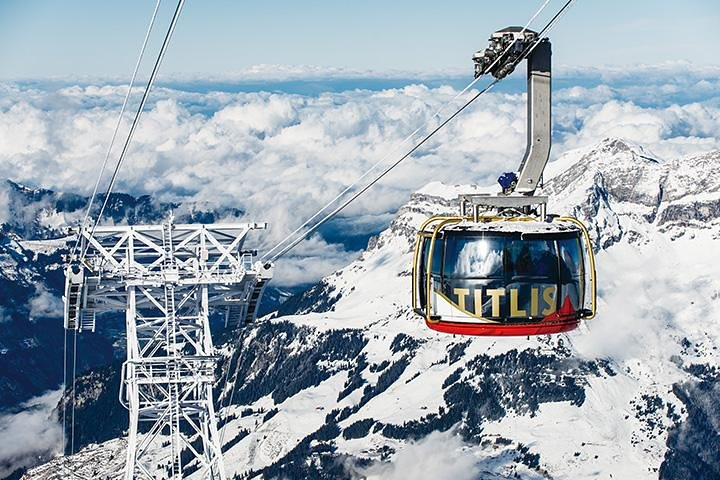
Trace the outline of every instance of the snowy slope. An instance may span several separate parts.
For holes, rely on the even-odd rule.
[[[548,168],[545,192],[552,195],[551,212],[576,215],[588,224],[597,253],[600,313],[577,331],[553,337],[513,338],[463,338],[431,332],[409,309],[410,272],[415,228],[431,214],[456,212],[456,194],[495,190],[433,184],[416,193],[384,232],[373,239],[359,259],[286,304],[279,318],[267,318],[240,333],[237,345],[227,345],[223,351],[231,356],[224,366],[239,378],[231,407],[221,410],[228,472],[257,478],[628,478],[716,478],[720,476],[719,357],[720,333],[720,152],[669,160],[657,159],[640,147],[617,139],[608,139],[595,146],[567,153]],[[66,461],[69,467],[88,477],[102,478],[93,459],[107,455],[122,458],[122,441],[113,441],[90,446]],[[27,479],[60,478],[56,461],[26,474]],[[229,399],[230,387],[218,385],[221,403]]]

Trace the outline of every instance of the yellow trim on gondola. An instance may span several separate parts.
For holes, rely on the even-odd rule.
[[[412,275],[412,303],[413,309],[418,308],[417,296],[417,279],[418,259],[420,252],[420,248],[423,238],[427,238],[431,235],[423,230],[428,226],[431,222],[454,218],[460,218],[453,216],[434,216],[426,220],[421,226],[417,235],[417,236],[413,258]]]
[[[426,308],[425,312],[426,316],[426,321],[429,323],[436,323],[440,320],[432,320],[430,297],[432,291],[431,286],[432,261],[434,250],[434,244],[440,230],[446,225],[452,223],[460,223],[466,219],[463,217],[450,217],[439,222],[434,229],[431,238],[429,248],[426,271]]]
[[[417,308],[417,282],[416,275],[418,259],[422,240],[425,236],[421,233],[418,233],[416,240],[414,251],[412,267],[412,305],[413,309]]]
[[[576,218],[572,217],[557,217],[556,219],[560,221],[566,221],[574,224],[582,230],[585,239],[586,249],[590,264],[591,273],[590,277],[591,285],[591,315],[583,318],[589,320],[595,318],[596,314],[597,293],[596,274],[594,254],[589,234],[584,224]]]

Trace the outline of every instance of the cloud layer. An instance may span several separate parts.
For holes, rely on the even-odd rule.
[[[53,410],[60,396],[60,391],[50,391],[19,406],[23,410],[17,413],[0,415],[0,436],[3,440],[0,444],[0,478],[3,478],[19,468],[37,464],[37,457],[49,456],[60,451],[62,443],[62,427],[54,417]]]
[[[370,480],[381,479],[393,480],[412,479],[423,480],[427,479],[446,480],[469,480],[477,478],[481,471],[478,459],[467,452],[467,447],[458,436],[448,432],[432,432],[421,440],[404,446],[388,463],[378,463],[361,470],[361,474],[356,477]]]
[[[409,147],[401,141],[448,101],[452,105],[443,112],[448,115],[468,97],[453,100],[459,90],[449,86],[433,88],[420,84],[381,90],[350,90],[309,95],[282,93],[213,91],[212,85],[205,85],[202,92],[161,88],[155,90],[115,189],[135,194],[151,194],[165,200],[190,200],[242,208],[248,220],[269,221],[272,227],[261,243],[266,247],[285,236],[381,157],[395,158]],[[595,142],[607,136],[619,136],[643,145],[663,159],[720,147],[720,102],[714,71],[695,71],[689,76],[677,76],[679,68],[650,69],[644,76],[620,72],[582,72],[559,80],[554,95],[555,142],[552,155]],[[0,84],[0,175],[33,186],[90,193],[125,92],[122,85],[91,85],[48,88],[15,83]],[[343,213],[350,229],[354,220],[375,232],[412,192],[433,179],[451,183],[492,183],[499,173],[517,168],[525,143],[525,96],[510,89],[485,95],[395,171]],[[278,277],[288,284],[311,281],[345,263],[356,254],[317,238],[298,247],[295,261],[281,267]],[[128,118],[120,131],[128,131]],[[325,262],[310,261],[321,256]]]

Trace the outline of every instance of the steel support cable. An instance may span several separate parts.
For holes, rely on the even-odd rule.
[[[185,0],[179,0],[167,31],[143,94],[140,104],[137,110],[111,178],[110,183],[107,189],[103,203],[90,232],[90,236],[93,235],[99,223],[103,213],[109,201],[110,195],[115,185],[118,174],[126,155],[151,90],[175,29],[176,25],[185,2]],[[84,258],[88,247],[86,246],[81,253],[80,258],[81,262]]]
[[[62,445],[61,455],[65,456],[66,440],[66,419],[67,403],[65,398],[65,394],[67,387],[67,330],[63,327],[64,340],[63,355],[63,388],[61,392],[62,410],[62,436],[61,447]]]
[[[73,359],[72,388],[72,392],[71,399],[72,397],[71,414],[71,455],[74,454],[74,443],[75,415],[76,393],[76,378],[77,356],[77,331],[75,329],[73,339]]]
[[[128,88],[121,107],[108,148],[92,193],[81,226],[84,227],[90,218],[91,210],[112,151],[132,91],[150,36],[154,26],[159,8],[161,4],[162,0],[157,0],[135,65]],[[79,234],[71,252],[70,259],[76,253],[80,243],[81,236]]]
[[[526,49],[516,62],[516,65],[531,53],[535,49],[542,39],[543,35],[548,32],[567,11],[572,5],[577,0],[567,0],[561,9],[557,12],[540,32],[538,32],[537,39],[533,44]]]
[[[143,56],[147,46],[150,35],[156,20],[158,11],[162,0],[157,0],[134,68],[129,85],[128,89],[124,98],[105,157],[92,192],[84,217],[80,226],[84,227],[88,221],[95,198],[104,172],[106,167],[129,100],[130,95],[136,79]],[[67,331],[64,335],[63,360],[63,396],[67,386]],[[66,427],[66,401],[63,400],[62,420],[63,424],[62,431],[63,435],[62,440],[62,454],[65,455]],[[79,248],[81,236],[79,234],[71,251],[70,258],[72,258]]]
[[[479,81],[499,60],[512,46],[512,44],[507,46],[503,52],[486,68],[482,75],[475,78],[457,94],[450,100],[444,104],[420,126],[401,141],[395,148],[391,150],[367,170],[352,183],[344,188],[338,195],[328,202],[318,211],[264,254],[262,261],[307,226],[323,212],[329,208],[356,186],[361,181],[381,165],[393,154],[401,147],[411,140],[421,131],[427,127],[433,119],[440,116],[443,111],[463,95]],[[522,29],[521,33],[525,31],[529,26],[546,7],[551,0],[545,0],[538,10],[531,17]]]
[[[496,79],[473,97],[458,110],[427,135],[416,145],[412,149],[391,165],[372,181],[350,198],[324,217],[292,242],[277,253],[273,255],[267,261],[268,253],[262,257],[261,261],[271,263],[275,261],[293,248],[308,236],[316,231],[325,223],[346,207],[376,183],[399,164],[413,153],[423,144],[436,133],[479,97],[497,84],[502,79]],[[551,29],[574,2],[576,0],[568,0],[538,34],[536,39],[518,58],[514,63],[516,65],[526,58],[535,49],[542,39],[543,35]],[[497,60],[486,69],[486,72],[490,70]]]
[[[276,254],[268,262],[273,262],[289,251],[302,241],[306,236],[316,231],[319,227],[346,207],[370,188],[405,159],[411,155],[436,133],[458,115],[483,94],[493,88],[502,79],[496,79],[476,94],[459,109],[439,125],[408,152],[387,168],[370,183],[350,198],[327,215],[306,232]],[[542,35],[550,29],[575,0],[568,0],[558,13],[550,20],[538,35],[538,39],[522,54],[516,62],[516,64],[521,61],[534,50],[542,38]],[[235,386],[233,381],[230,399],[234,393]],[[494,61],[486,71],[489,71],[495,63]],[[225,423],[222,428],[223,432],[226,424]],[[266,255],[263,260],[268,256]]]
[[[441,106],[428,120],[409,135],[393,150],[381,158],[381,159],[311,217],[264,255],[260,261],[264,261],[272,252],[281,246],[294,235],[300,231],[354,187],[364,178],[384,162],[393,153],[401,146],[406,143],[425,127],[429,125],[430,121],[441,114],[444,109],[464,94],[478,82],[499,60],[513,45],[509,45],[488,67],[483,74],[474,79],[450,101]],[[238,359],[233,377],[230,394],[223,399],[219,412],[231,405],[234,396],[239,364]],[[520,32],[524,32],[537,17],[549,4],[550,0],[545,0],[538,10],[532,15]],[[287,250],[273,257],[272,262],[292,248],[314,230],[303,233]],[[222,445],[227,422],[221,427],[220,436],[220,442]],[[230,366],[229,364],[222,384],[226,384],[230,376]],[[491,88],[498,81],[495,81],[472,99],[470,103],[478,96]],[[234,349],[239,346],[239,337]],[[468,106],[464,105],[461,110]],[[458,115],[459,111],[453,115]],[[324,223],[325,219],[320,221]]]

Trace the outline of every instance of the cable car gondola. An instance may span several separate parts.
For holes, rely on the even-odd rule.
[[[413,308],[432,330],[453,334],[501,336],[552,334],[575,329],[581,320],[593,318],[596,310],[596,285],[594,259],[588,232],[582,222],[572,217],[546,215],[547,197],[534,195],[548,159],[550,150],[550,43],[547,38],[539,39],[537,33],[518,27],[510,27],[494,33],[490,39],[490,46],[474,55],[476,77],[490,71],[497,79],[509,75],[520,60],[528,60],[528,145],[517,176],[513,171],[498,178],[503,192],[497,195],[459,195],[460,216],[435,216],[424,222],[418,233],[413,262]]]
[[[429,328],[442,332],[455,334],[500,336],[515,335],[532,335],[558,333],[575,329],[582,318],[592,318],[595,313],[595,276],[594,259],[587,232],[581,222],[571,217],[556,217],[549,222],[530,217],[507,218],[490,216],[477,218],[459,217],[432,217],[424,223],[418,235],[413,270],[413,308],[424,317]]]

